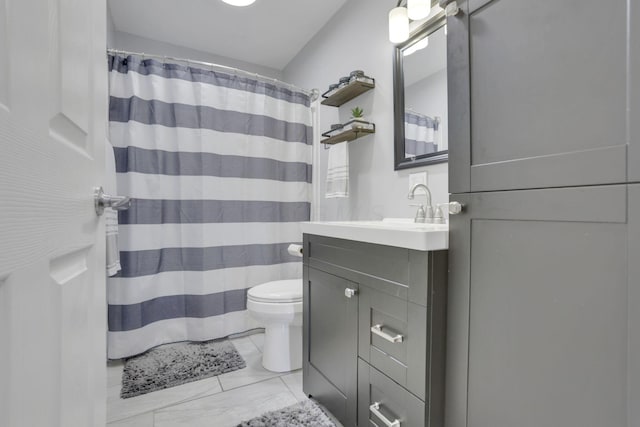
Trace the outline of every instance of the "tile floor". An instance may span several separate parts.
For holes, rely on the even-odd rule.
[[[123,362],[110,362],[108,368],[107,415],[109,427],[173,427],[178,426],[201,427],[230,427],[268,411],[279,409],[307,399],[302,390],[302,370],[280,374],[265,370],[261,364],[261,356],[264,334],[258,333],[230,339],[246,362],[248,367],[218,376],[126,399],[119,399],[123,366]]]

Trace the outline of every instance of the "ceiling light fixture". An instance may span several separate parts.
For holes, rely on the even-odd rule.
[[[221,0],[224,2],[231,5],[241,7],[247,6],[252,4],[256,1],[254,0]]]
[[[420,20],[426,18],[430,14],[431,8],[431,0],[407,0],[407,7],[408,15],[409,19],[414,20]]]
[[[405,41],[409,38],[409,20],[407,10],[405,7],[394,7],[389,13],[389,40],[393,43],[401,43]]]

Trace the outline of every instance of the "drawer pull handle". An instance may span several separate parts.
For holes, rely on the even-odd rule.
[[[379,325],[375,325],[370,328],[371,332],[388,341],[392,343],[399,343],[403,342],[403,335],[399,334],[393,336],[386,333],[382,330],[383,325],[381,324],[377,324]]]
[[[380,406],[380,402],[376,402],[369,406],[370,411],[378,418],[388,427],[400,427],[401,425],[400,420],[396,419],[393,421],[389,421],[379,410]]]

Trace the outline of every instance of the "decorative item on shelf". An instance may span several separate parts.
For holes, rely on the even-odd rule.
[[[355,70],[350,73],[350,83],[351,83],[361,78],[366,76],[362,70]]]
[[[336,92],[339,88],[339,84],[338,83],[334,83],[329,86],[329,90],[325,93],[329,96],[330,96]]]
[[[354,118],[343,124],[335,124],[331,125],[331,130],[330,130],[321,134],[325,139],[321,140],[321,143],[325,144],[325,149],[329,145],[347,141],[351,141],[375,132],[375,124],[356,118]]]
[[[350,100],[375,87],[375,79],[366,76],[362,70],[353,70],[349,76],[340,78],[339,84],[332,84],[326,92],[322,94],[323,100],[321,103],[324,105],[339,107]]]
[[[355,130],[359,129],[363,127],[364,119],[364,110],[357,106],[352,109],[351,110],[353,122],[351,126]]]

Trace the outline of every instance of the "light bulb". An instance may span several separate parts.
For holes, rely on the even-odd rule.
[[[407,3],[408,17],[412,20],[420,20],[426,18],[430,14],[431,6],[431,0],[408,0]]]
[[[400,43],[406,41],[409,37],[409,19],[407,13],[407,9],[403,7],[395,7],[389,13],[389,40],[393,43]]]
[[[224,2],[231,5],[241,7],[250,5],[254,3],[256,1],[254,0],[221,0]]]

